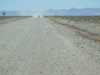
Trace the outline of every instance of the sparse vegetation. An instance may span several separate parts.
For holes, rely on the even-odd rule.
[[[46,16],[44,17],[49,18],[61,24],[63,24],[74,27],[79,29],[83,29],[82,30],[90,32],[95,34],[99,34],[100,36],[100,16]]]
[[[33,17],[31,16],[5,16],[5,19],[17,18],[24,18]],[[4,20],[4,16],[0,16],[0,20]]]
[[[98,24],[100,24],[100,16],[44,16],[47,17],[60,18],[62,19],[69,20],[70,23],[70,21],[81,22],[88,22]]]
[[[17,20],[28,18],[33,17],[31,16],[0,16],[0,25],[3,24],[16,21]]]

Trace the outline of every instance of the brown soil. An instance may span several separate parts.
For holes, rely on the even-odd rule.
[[[66,23],[67,24],[63,24],[55,20],[50,18],[52,20],[56,23],[66,26],[73,30],[75,32],[82,36],[83,38],[87,38],[92,40],[96,42],[100,42],[100,35],[89,32],[87,30],[83,30],[73,26],[70,26],[70,25]]]

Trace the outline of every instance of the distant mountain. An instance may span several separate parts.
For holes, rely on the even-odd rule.
[[[2,13],[5,12],[6,14],[6,16],[28,16],[32,15],[33,12],[29,11],[7,11],[3,10],[1,11],[0,12],[0,16],[2,16]]]
[[[87,8],[81,9],[71,8],[73,9],[65,10],[66,9],[60,10],[51,10],[53,9],[46,10],[42,13],[45,15],[54,15],[67,16],[71,15],[74,16],[81,16],[94,15],[100,15],[100,8]]]
[[[2,13],[5,12],[6,12],[6,16],[32,16],[36,17],[38,15],[42,16],[45,15],[49,15],[56,16],[54,15],[63,16],[71,16],[69,15],[74,16],[85,16],[89,15],[87,16],[92,15],[100,15],[100,8],[87,8],[81,9],[71,8],[73,9],[65,10],[67,9],[57,10],[53,10],[51,9],[40,12],[38,11],[31,12],[33,11],[21,11],[23,10],[19,11],[3,11],[5,10],[0,11],[0,16],[2,16]]]

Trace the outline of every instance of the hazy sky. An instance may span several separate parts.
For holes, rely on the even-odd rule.
[[[88,8],[86,7],[91,8],[100,8],[100,0],[0,0],[0,10],[9,10],[7,11],[16,10],[31,10],[29,11],[39,10],[54,9],[54,10],[63,9],[69,9],[74,7],[77,8]]]

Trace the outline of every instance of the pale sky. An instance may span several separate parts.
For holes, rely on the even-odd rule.
[[[26,10],[30,11],[41,10],[52,9],[56,10],[63,9],[70,9],[74,7],[75,8],[80,8],[78,9],[83,8],[100,8],[100,0],[0,0],[0,10],[5,10],[9,11],[16,10]]]

